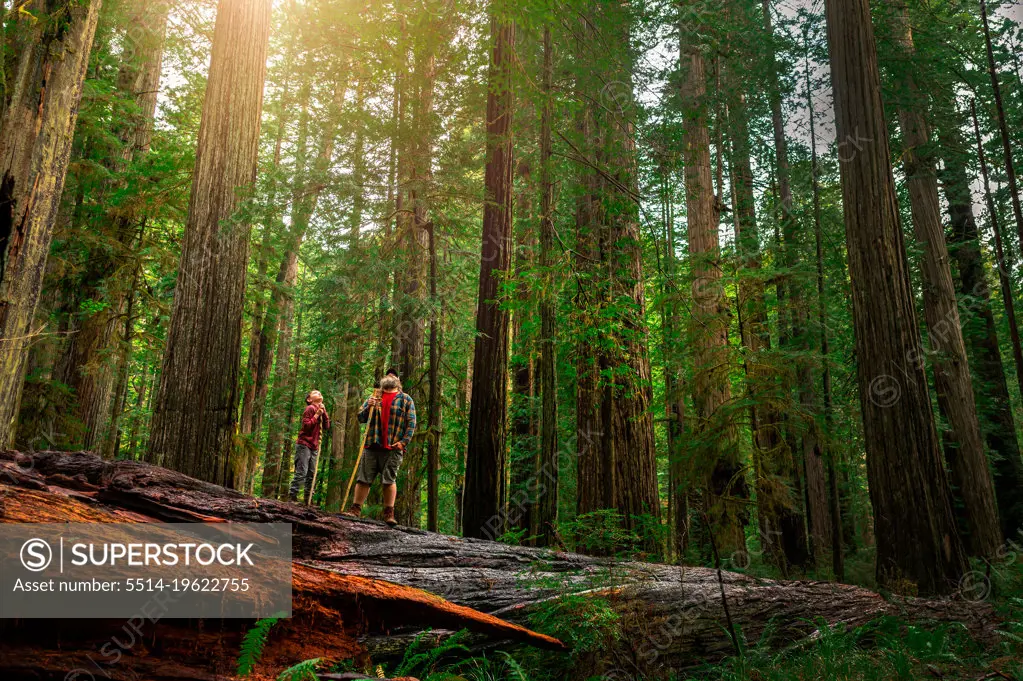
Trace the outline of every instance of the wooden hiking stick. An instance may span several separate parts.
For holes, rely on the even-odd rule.
[[[358,470],[365,447],[373,416],[378,408],[377,405],[372,405],[370,411],[362,440],[353,471],[346,489],[341,506],[342,511],[346,508],[349,495],[352,487],[356,479]],[[381,395],[381,391],[377,388],[373,393],[373,397],[379,399]]]

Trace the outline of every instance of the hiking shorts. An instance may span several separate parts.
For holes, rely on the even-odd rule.
[[[360,463],[357,480],[361,483],[371,485],[379,474],[384,485],[395,485],[398,472],[403,459],[403,452],[397,449],[385,450],[368,449],[364,450],[362,459]]]

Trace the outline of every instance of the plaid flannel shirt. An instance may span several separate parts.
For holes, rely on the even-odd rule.
[[[395,396],[390,409],[388,423],[388,442],[394,444],[400,441],[407,449],[414,434],[417,423],[415,406],[411,397],[406,393],[400,392]],[[366,448],[380,448],[383,444],[381,436],[381,415],[379,407],[373,414],[368,426],[369,432],[366,442]],[[365,424],[369,418],[370,406],[368,398],[363,403],[358,414],[358,421]]]

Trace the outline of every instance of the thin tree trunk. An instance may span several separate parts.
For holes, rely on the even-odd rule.
[[[877,549],[876,569],[878,584],[892,589],[913,588],[921,594],[943,594],[953,592],[966,568],[965,552],[956,532],[948,483],[944,470],[924,371],[918,360],[922,355],[891,166],[888,139],[880,94],[880,78],[868,0],[825,0],[836,116],[855,331],[855,345],[867,459],[868,481],[873,508]]]
[[[538,482],[544,486],[542,494],[538,493],[534,509],[534,521],[533,532],[538,546],[551,546],[557,543],[558,510],[559,502],[558,415],[556,372],[556,359],[555,305],[556,297],[554,271],[554,191],[551,171],[553,102],[552,98],[553,76],[553,45],[550,24],[545,24],[543,36],[543,69],[541,79],[542,95],[540,133],[540,188],[541,196],[539,238],[541,280],[539,294],[540,335],[537,340],[539,385],[541,394],[540,436]]]
[[[429,245],[426,195],[432,176],[433,129],[431,125],[436,71],[436,60],[431,39],[427,47],[415,50],[416,68],[414,78],[408,81],[403,94],[412,97],[410,90],[415,87],[414,109],[409,131],[414,136],[408,147],[409,153],[405,155],[407,172],[407,188],[411,215],[403,211],[398,215],[399,237],[403,245],[404,262],[396,273],[395,320],[392,361],[396,362],[406,390],[420,405],[426,401],[424,366],[425,348],[425,323],[427,312]],[[399,524],[419,528],[421,520],[421,486],[427,465],[423,439],[419,438],[409,446],[399,473],[395,513]]]
[[[1023,396],[1023,350],[1017,325],[1011,276],[1012,267],[1005,253],[999,214],[990,185],[987,163],[975,103],[971,100],[971,112],[976,140],[986,203],[991,224],[996,248],[996,267],[999,277],[1000,289],[1009,329],[1017,380],[1017,388]]]
[[[242,402],[240,430],[242,434],[251,434],[256,438],[260,434],[263,409],[265,405],[266,385],[269,375],[271,354],[268,347],[264,347],[276,333],[276,324],[266,324],[267,304],[264,286],[271,251],[270,241],[280,223],[281,211],[277,205],[278,182],[274,179],[271,184],[267,203],[268,209],[258,258],[256,284],[257,300],[251,323],[246,378]],[[290,51],[286,57],[285,80],[277,117],[272,172],[276,174],[279,169],[288,113],[290,112],[291,56]],[[270,309],[276,303],[271,296]],[[284,282],[278,281],[272,291]]]
[[[511,318],[512,331],[510,340],[513,351],[510,359],[512,383],[512,392],[510,397],[511,419],[509,506],[509,530],[524,531],[527,538],[533,535],[534,478],[539,466],[534,414],[535,374],[534,354],[535,332],[531,337],[525,331],[536,323],[528,321],[534,314],[527,277],[531,277],[534,264],[535,232],[530,223],[533,217],[532,194],[534,189],[528,160],[522,159],[516,164],[519,183],[516,211],[516,220],[519,232],[515,252],[516,307]]]
[[[599,437],[604,427],[597,397],[599,379],[593,319],[599,314],[599,297],[595,287],[596,279],[595,263],[598,257],[596,221],[598,208],[595,173],[591,168],[583,166],[579,173],[579,193],[575,208],[575,263],[573,268],[577,284],[575,296],[576,321],[575,338],[576,372],[576,416],[575,439],[577,462],[577,515],[584,515],[603,508],[603,496],[605,487],[604,472],[600,458]],[[577,139],[589,140],[594,133],[593,113],[591,107],[581,106],[577,114],[576,126]],[[586,87],[585,75],[579,75],[577,85],[581,100]]]
[[[745,551],[746,500],[749,496],[745,474],[734,440],[734,429],[722,407],[729,399],[727,335],[727,310],[722,288],[718,234],[719,209],[713,192],[706,96],[704,55],[700,45],[687,42],[686,35],[697,27],[684,26],[680,47],[682,108],[688,123],[683,132],[683,143],[689,247],[693,280],[690,331],[694,349],[692,470],[686,472],[693,484],[706,486],[704,507],[718,554],[725,556]]]
[[[833,414],[828,330],[826,320],[826,301],[821,204],[815,114],[812,94],[809,58],[809,45],[804,54],[804,64],[811,147],[811,179],[815,243],[820,349],[822,361],[822,387],[826,434],[827,438],[833,438]],[[821,442],[828,481],[828,516],[826,520],[810,507],[810,532],[817,564],[821,565],[824,551],[830,548],[832,556],[832,568],[837,581],[845,580],[841,522],[841,509],[838,486],[837,461],[840,452],[839,448],[824,444],[825,438],[821,437]]]
[[[35,311],[41,292],[45,266],[59,207],[91,45],[96,30],[101,0],[81,2],[29,0],[7,30],[13,29],[13,59],[4,61],[11,65],[4,93],[5,106],[0,123],[0,446],[13,445],[28,350],[37,331],[33,327]]]
[[[435,227],[433,223],[429,223],[430,285],[430,296],[432,307],[432,315],[430,325],[430,367],[429,380],[430,384],[429,401],[427,475],[427,529],[434,532],[438,531],[439,486],[441,423],[441,399],[440,366],[442,353],[441,342],[441,323],[437,285],[437,261]]]
[[[823,457],[814,416],[817,407],[812,366],[809,359],[808,310],[800,281],[790,274],[787,278],[786,299],[792,325],[792,340],[799,355],[796,364],[800,404],[806,416],[800,427],[802,434],[800,440],[802,465],[806,479],[807,513],[810,517],[809,525],[817,543],[825,543],[828,512]],[[782,95],[775,53],[772,45],[769,56],[770,80],[769,97],[776,162],[778,187],[781,200],[781,228],[785,244],[783,255],[787,269],[796,269],[800,260],[798,225],[793,213],[793,200],[790,179],[790,169],[782,108]],[[805,518],[800,509],[800,498],[790,498],[777,515],[782,551],[789,564],[802,568],[808,565],[813,556],[808,550]],[[795,451],[783,452],[778,457],[780,482],[800,493],[799,471]],[[770,40],[774,39],[770,0],[762,0],[764,30]],[[766,540],[770,545],[772,535],[768,534]]]
[[[997,122],[1001,139],[1007,184],[1020,245],[1020,251],[1023,255],[1023,212],[1013,158],[1010,135],[1006,117],[997,65],[995,61],[989,23],[989,18],[986,0],[980,0],[981,15],[986,51],[988,71],[993,91]]]
[[[128,459],[133,460],[137,460],[138,436],[139,427],[142,421],[144,413],[145,402],[150,381],[147,364],[142,366],[142,373],[138,380],[138,386],[136,389],[136,398],[133,416],[131,420],[131,426],[129,432],[129,438]]]
[[[345,447],[346,443],[349,394],[349,384],[346,379],[341,384],[336,396],[331,420],[330,443],[330,458],[326,490],[325,509],[331,512],[337,512],[341,510],[342,501],[341,497],[346,486]],[[339,365],[343,358],[338,357]]]
[[[513,188],[513,153],[511,127],[513,104],[511,82],[515,43],[515,26],[508,18],[500,15],[501,5],[491,8],[491,52],[487,109],[487,159],[485,175],[486,202],[484,210],[473,377],[468,436],[468,447],[462,521],[464,536],[495,538],[505,531],[501,506],[507,461],[507,395],[509,314],[500,304],[499,277],[510,268]]]
[[[330,166],[338,131],[337,126],[347,87],[348,71],[335,77],[330,119],[324,125],[316,156],[311,168],[305,170],[308,133],[308,89],[305,83],[302,99],[306,102],[300,119],[297,162],[302,176],[292,200],[292,224],[289,244],[276,279],[283,284],[275,290],[271,300],[272,310],[268,311],[265,322],[275,321],[278,325],[274,388],[275,397],[271,402],[272,417],[268,427],[263,492],[264,496],[280,496],[286,487],[287,477],[281,472],[284,468],[281,456],[286,449],[283,444],[290,429],[281,430],[281,401],[294,390],[287,367],[288,347],[294,307],[295,286],[298,270],[298,257],[304,237],[317,206],[319,197],[325,184],[325,176]],[[260,342],[261,350],[265,347],[268,353],[273,349],[275,337],[271,334]],[[261,396],[257,391],[257,407],[262,405]],[[266,482],[267,478],[275,482],[268,486]]]
[[[975,556],[992,557],[1002,542],[993,486],[979,426],[969,367],[941,217],[935,162],[927,150],[931,142],[929,126],[922,112],[925,104],[911,71],[915,49],[907,10],[903,0],[891,0],[896,38],[907,60],[902,66],[899,118],[905,150],[900,155],[903,160],[915,236],[924,253],[920,268],[923,285],[923,297],[938,405],[948,424],[946,456],[954,485],[961,499],[969,531],[968,547]]]
[[[745,272],[739,279],[738,296],[741,340],[747,351],[743,354],[746,370],[755,458],[760,464],[756,473],[757,501],[762,544],[768,559],[786,574],[790,565],[804,567],[807,562],[805,520],[799,510],[800,502],[790,490],[799,490],[798,475],[793,455],[781,436],[782,419],[774,407],[777,392],[771,368],[764,358],[771,345],[761,268],[749,143],[749,133],[744,93],[739,92],[731,96],[729,119],[733,143],[731,163],[737,249]]]
[[[997,456],[993,466],[995,491],[998,502],[1002,531],[1005,537],[1015,537],[1023,527],[1023,471],[1005,376],[993,320],[988,322],[985,316],[985,339],[977,338],[983,347],[978,349],[981,359],[977,366],[978,374],[985,377],[984,385],[992,394],[992,399],[987,402],[994,411],[999,427],[990,429],[988,435],[988,444]],[[992,226],[996,248],[996,259],[1001,295],[1009,328],[1018,383],[1023,391],[1023,357],[1016,319],[1009,267],[1005,258],[997,209],[991,192],[986,159],[975,107],[971,101],[971,111],[986,202]],[[953,220],[957,238],[962,238],[966,244],[954,253],[966,260],[959,265],[964,290],[968,280],[977,280],[968,293],[981,299],[981,315],[984,316],[983,297],[987,291],[986,276],[977,270],[979,263],[979,245],[976,255],[967,250],[979,236],[976,225],[972,220],[972,208],[966,211],[972,200],[961,166],[946,160],[950,175],[957,171],[961,173],[959,180],[967,189],[968,200],[961,199],[954,203],[949,197],[950,211],[958,207],[963,232],[958,231],[960,222]],[[992,315],[988,305],[987,316]],[[950,191],[955,182],[950,182]]]

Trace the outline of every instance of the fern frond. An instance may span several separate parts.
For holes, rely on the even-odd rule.
[[[321,658],[314,658],[299,663],[281,672],[276,681],[318,681],[315,669],[321,663]]]
[[[267,638],[271,629],[279,621],[281,617],[269,617],[257,621],[253,627],[246,634],[243,639],[237,665],[238,675],[243,677],[251,674],[255,666],[261,657]]]
[[[522,666],[518,663],[512,655],[504,651],[498,651],[504,656],[506,664],[511,672],[511,677],[516,681],[530,681],[529,677]]]

